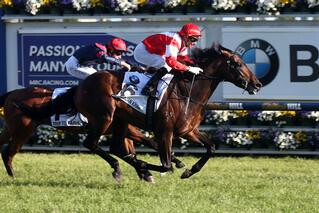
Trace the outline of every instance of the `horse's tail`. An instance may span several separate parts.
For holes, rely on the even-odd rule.
[[[1,109],[4,105],[7,98],[13,91],[9,92],[8,92],[0,96],[0,107]]]
[[[27,116],[33,119],[38,120],[46,119],[55,114],[65,114],[70,113],[76,111],[76,110],[73,97],[74,97],[76,90],[79,86],[74,86],[66,91],[66,92],[58,96],[54,99],[40,106],[32,107],[29,106],[21,102],[14,102],[13,104]]]

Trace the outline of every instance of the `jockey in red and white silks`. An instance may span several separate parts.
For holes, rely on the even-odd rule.
[[[196,75],[203,71],[201,68],[192,66],[194,63],[188,56],[187,48],[191,48],[194,46],[201,36],[201,31],[199,27],[194,24],[190,23],[189,24],[185,24],[179,32],[166,32],[152,35],[146,38],[140,43],[136,47],[134,51],[134,57],[136,61],[149,67],[156,68],[158,71],[152,77],[147,84],[142,90],[141,93],[144,95],[154,95],[154,90],[156,93],[156,86],[159,79],[167,72],[171,71],[171,69],[177,70],[182,72],[187,71],[192,73]]]
[[[91,66],[95,64],[106,63],[110,63],[122,66],[129,70],[131,69],[131,66],[123,60],[122,61],[121,57],[123,53],[127,52],[127,48],[125,43],[122,39],[118,38],[114,38],[108,45],[105,45],[98,43],[93,44],[82,47],[75,52],[65,63],[66,69],[69,74],[79,79],[84,79],[88,76],[98,71]]]
[[[135,60],[147,66],[152,67],[159,69],[165,67],[167,71],[174,69],[181,71],[189,71],[195,74],[199,73],[201,69],[196,67],[198,69],[192,69],[193,67],[188,66],[183,63],[186,63],[192,65],[193,63],[188,56],[187,48],[193,47],[196,43],[201,35],[201,31],[196,25],[192,24],[185,24],[180,32],[166,32],[152,35],[146,38],[140,43],[137,46],[134,51],[134,56]]]

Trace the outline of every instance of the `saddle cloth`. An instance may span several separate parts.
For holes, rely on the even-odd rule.
[[[146,114],[146,107],[148,96],[141,95],[141,91],[148,81],[152,76],[151,74],[144,74],[136,72],[126,72],[125,75],[122,85],[122,90],[116,95],[113,97],[119,98],[126,103],[131,106],[131,107],[144,114]],[[165,92],[167,89],[169,84],[173,77],[173,74],[167,73],[167,74],[163,76],[161,80],[159,82],[157,87],[157,91],[156,95],[157,99],[155,105],[155,111],[159,108],[160,104]]]
[[[55,115],[51,116],[51,124],[53,127],[72,126],[82,126],[88,122],[87,118],[81,114],[77,112],[76,114],[71,116],[67,114],[63,114]],[[63,88],[57,88],[53,91],[52,98],[52,99],[56,98],[59,94],[65,93],[69,87],[65,87]]]

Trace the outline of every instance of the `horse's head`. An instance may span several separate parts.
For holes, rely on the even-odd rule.
[[[257,78],[255,75],[248,67],[239,56],[235,54],[230,50],[225,48],[218,44],[214,43],[210,49],[207,49],[197,52],[195,57],[202,60],[197,60],[201,66],[201,67],[205,67],[204,71],[205,75],[217,77],[221,80],[227,81],[232,83],[239,87],[244,89],[250,94],[255,94],[259,91],[262,86],[261,82]]]
[[[225,62],[226,69],[225,67],[223,74],[225,80],[233,83],[237,86],[246,90],[250,95],[255,94],[260,90],[262,86],[261,82],[257,79],[256,75],[252,72],[239,56],[235,54],[230,50],[227,49],[220,46],[220,50],[221,54],[225,57],[226,64]]]

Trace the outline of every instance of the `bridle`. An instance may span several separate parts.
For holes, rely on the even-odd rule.
[[[234,72],[238,73],[238,79],[240,80],[240,84],[242,85],[244,90],[246,90],[248,86],[249,82],[249,81],[245,79],[244,75],[242,73],[239,68],[242,66],[242,65],[235,61],[235,54],[230,55],[232,56],[226,56],[227,58],[226,62],[228,66],[227,71],[229,73]]]
[[[242,66],[241,64],[235,61],[235,57],[236,55],[232,53],[230,56],[228,56],[224,54],[222,54],[225,59],[226,59],[227,67],[226,75],[231,74],[231,72],[236,72],[241,85],[243,86],[244,90],[246,90],[248,86],[249,82],[249,81],[245,79],[243,74],[242,73],[239,68]],[[219,81],[225,81],[225,76],[211,76],[204,73],[200,73],[195,77],[191,79],[193,79],[191,85],[190,89],[191,91],[194,79],[199,80],[209,80],[214,81],[212,80]],[[186,99],[187,103],[186,111],[187,113],[187,109],[189,101],[190,101],[196,104],[203,106],[205,105],[205,103],[201,103],[192,99],[190,96],[185,96],[177,95],[183,98],[181,99]],[[199,77],[203,77],[202,79]],[[190,95],[190,90],[189,93]]]

